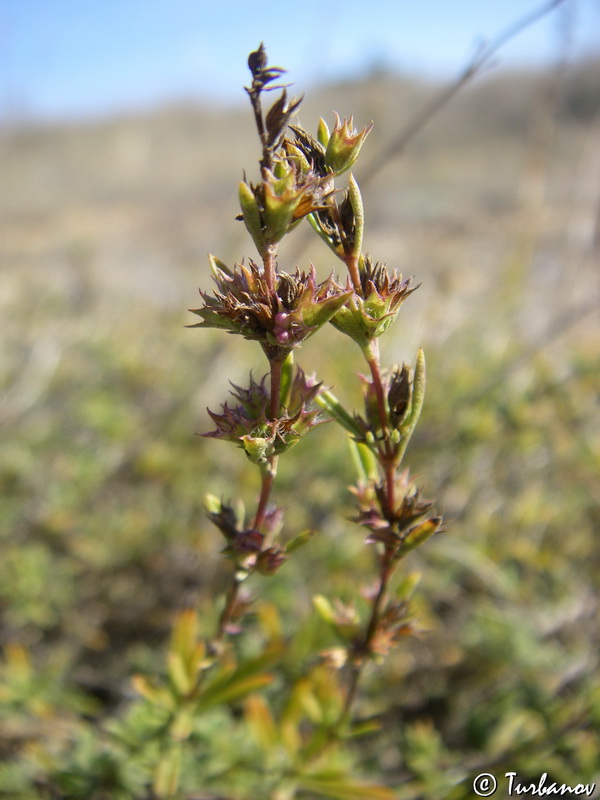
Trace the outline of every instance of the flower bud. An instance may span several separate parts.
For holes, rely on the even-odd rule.
[[[414,289],[410,287],[410,280],[403,281],[396,271],[389,273],[385,265],[374,262],[368,257],[360,257],[359,268],[361,287],[330,321],[333,326],[353,339],[364,349],[375,339],[381,336],[395,320],[401,304]]]
[[[267,576],[275,574],[277,571],[287,559],[287,555],[283,549],[276,547],[271,547],[260,552],[256,561],[256,569],[263,575]]]
[[[396,555],[397,558],[401,557],[423,543],[433,535],[440,529],[442,522],[442,517],[433,517],[422,522],[413,527],[403,536],[402,541]]]
[[[336,113],[336,124],[327,144],[325,162],[335,173],[341,173],[352,167],[357,159],[364,140],[372,128],[373,124],[358,132],[353,128],[353,118],[343,120],[343,124]]]
[[[265,243],[261,216],[256,195],[251,186],[244,181],[239,183],[239,200],[244,223],[256,246],[260,254],[264,253],[265,249]]]
[[[273,437],[261,437],[246,435],[240,438],[247,456],[253,463],[258,464],[264,463],[274,452]]]
[[[326,148],[328,144],[331,135],[326,121],[320,117],[317,132],[317,138],[322,147]]]

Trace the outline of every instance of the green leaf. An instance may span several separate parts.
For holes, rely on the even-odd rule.
[[[178,789],[181,766],[181,747],[175,747],[162,757],[159,763],[155,774],[154,785],[154,793],[161,800],[167,800],[175,795]]]
[[[313,596],[313,604],[323,620],[331,624],[335,624],[335,612],[328,598],[321,594]]]
[[[398,456],[398,464],[399,464],[406,450],[407,446],[414,431],[421,413],[424,401],[426,384],[426,366],[424,352],[420,347],[417,357],[412,387],[411,410],[406,420],[401,427],[402,442]]]
[[[300,776],[299,785],[303,788],[318,795],[336,800],[395,800],[395,796],[391,789],[383,786],[350,779],[343,775],[336,777],[329,777],[330,773],[326,773],[322,775]]]
[[[197,708],[202,710],[219,705],[227,704],[240,699],[254,691],[262,688],[273,682],[273,676],[267,673],[243,677],[236,674],[224,682],[217,681],[212,685],[207,687],[203,692],[197,704]]]
[[[187,671],[185,663],[179,654],[174,652],[167,653],[167,670],[169,678],[174,690],[178,695],[185,696],[191,692],[194,682]]]
[[[377,461],[376,457],[368,445],[350,439],[349,442],[352,458],[360,480],[367,484],[378,479]]]
[[[245,716],[247,724],[257,740],[266,751],[276,748],[279,744],[281,739],[275,721],[265,700],[260,695],[252,695],[246,699],[245,708]]]
[[[203,709],[221,704],[226,704],[243,697],[256,689],[262,688],[273,681],[273,675],[264,672],[265,668],[276,662],[280,657],[284,649],[284,641],[272,641],[259,656],[242,663],[234,671],[215,677],[212,682],[206,685],[198,702],[198,707]]]
[[[362,438],[363,432],[354,418],[342,405],[335,395],[328,390],[320,393],[315,399],[315,402],[324,410],[328,413],[343,427],[355,437]]]
[[[132,681],[133,688],[141,695],[152,703],[162,708],[172,709],[175,701],[172,693],[165,688],[155,686],[144,676],[138,674],[133,676]]]
[[[187,609],[179,614],[175,623],[171,639],[171,651],[178,654],[189,672],[194,671],[198,663],[198,659],[203,657],[204,653],[204,648],[202,644],[198,642],[198,619],[196,609]]]
[[[409,530],[402,542],[397,556],[402,556],[414,549],[423,543],[438,531],[442,523],[442,517],[434,517],[418,524]]]
[[[307,529],[299,534],[287,543],[285,547],[285,552],[289,554],[302,547],[315,537],[316,531],[312,529]]]

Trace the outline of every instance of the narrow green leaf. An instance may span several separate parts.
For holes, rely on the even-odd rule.
[[[155,775],[154,784],[154,794],[161,800],[167,800],[173,797],[177,791],[179,783],[181,764],[181,750],[179,746],[171,749],[168,753],[163,756],[159,762]]]
[[[227,704],[240,699],[254,691],[262,688],[272,683],[273,679],[272,675],[264,673],[245,677],[240,677],[235,675],[223,685],[209,686],[203,691],[198,703],[197,708],[203,710],[218,705]]]
[[[271,750],[279,745],[281,737],[277,729],[276,723],[264,698],[258,695],[252,695],[245,701],[245,716],[247,724],[257,740],[261,745],[265,751]]]
[[[311,529],[307,529],[296,536],[284,547],[287,554],[291,553],[303,546],[315,537],[316,531]]]
[[[155,686],[149,682],[146,677],[138,674],[133,676],[132,681],[133,688],[142,696],[154,704],[162,708],[171,709],[175,701],[172,693],[165,688]]]
[[[355,219],[355,226],[353,250],[353,255],[356,257],[360,256],[362,247],[364,226],[364,211],[361,193],[358,184],[351,173],[350,173],[348,186],[349,196]]]
[[[335,623],[335,612],[328,598],[321,594],[313,596],[313,604],[323,620],[331,624]]]
[[[362,438],[363,433],[355,419],[352,416],[343,406],[331,391],[327,390],[318,395],[315,401],[320,407],[328,413],[351,434],[356,437]]]
[[[193,689],[193,681],[189,674],[185,664],[179,653],[173,652],[169,652],[167,656],[167,668],[168,676],[175,692],[181,696],[185,696]]]
[[[331,778],[315,776],[300,776],[299,783],[306,790],[333,800],[395,800],[395,796],[391,789],[380,785],[366,783],[341,776],[337,778]]]
[[[171,650],[179,655],[185,665],[189,667],[196,659],[198,644],[198,619],[196,609],[186,609],[177,616],[171,638]]]
[[[367,444],[355,442],[353,439],[349,439],[349,445],[353,461],[359,478],[362,482],[367,483],[378,479],[377,460],[374,454]]]
[[[426,366],[423,348],[420,348],[418,352],[413,380],[412,389],[411,410],[406,420],[401,427],[402,441],[398,457],[398,464],[399,464],[405,452],[409,442],[415,429],[421,413],[424,401],[426,384]]]
[[[402,556],[414,549],[418,546],[423,543],[440,529],[442,522],[442,517],[435,517],[430,519],[426,520],[415,526],[407,533],[398,552],[398,556]]]
[[[222,277],[221,273],[229,277],[233,277],[233,273],[226,264],[216,257],[209,253],[208,257],[211,273],[215,279],[220,280]]]

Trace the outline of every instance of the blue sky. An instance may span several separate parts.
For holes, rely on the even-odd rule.
[[[169,100],[200,96],[232,102],[244,97],[240,86],[247,81],[246,55],[264,40],[272,64],[285,66],[299,91],[322,79],[355,76],[377,64],[411,73],[440,77],[455,75],[482,39],[488,39],[542,4],[528,0],[282,0],[239,1],[171,0],[0,0],[0,117],[44,117],[83,116],[154,105]],[[556,58],[567,30],[573,56],[591,50],[600,55],[600,0],[566,0],[566,4],[525,31],[500,52],[501,65],[540,63]]]

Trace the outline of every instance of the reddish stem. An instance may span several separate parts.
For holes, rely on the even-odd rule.
[[[278,418],[280,413],[280,402],[281,384],[283,361],[279,360],[275,360],[270,363],[271,370],[270,373],[270,408],[269,413],[271,421]]]
[[[356,292],[360,294],[362,289],[360,278],[360,273],[358,264],[359,260],[358,256],[350,255],[344,258],[353,285]]]
[[[362,642],[360,646],[360,660],[354,665],[342,712],[337,726],[344,724],[350,717],[354,703],[356,699],[359,681],[375,635],[379,625],[382,606],[386,595],[388,584],[393,572],[392,564],[386,552],[382,559],[379,588],[372,607],[370,619]]]
[[[365,356],[370,368],[376,394],[381,428],[385,433],[388,427],[387,420],[386,404],[380,366],[380,360],[378,343],[376,339],[372,339],[365,349]]]
[[[266,281],[270,292],[274,295],[276,287],[275,285],[276,269],[275,261],[276,251],[273,245],[268,245],[264,254],[262,254]]]
[[[232,580],[226,595],[226,603],[220,616],[215,641],[221,641],[224,637],[228,626],[232,618],[241,585],[241,581],[235,576]]]
[[[259,530],[262,526],[276,474],[277,466],[277,456],[272,456],[267,467],[262,472],[262,480],[261,491],[258,506],[255,517],[253,526],[255,530]]]
[[[396,465],[393,445],[389,438],[388,422],[383,382],[381,373],[378,341],[374,338],[365,349],[365,356],[370,368],[377,399],[378,411],[384,440],[379,452],[380,462],[385,475],[387,509],[390,514],[394,512],[395,501]]]

